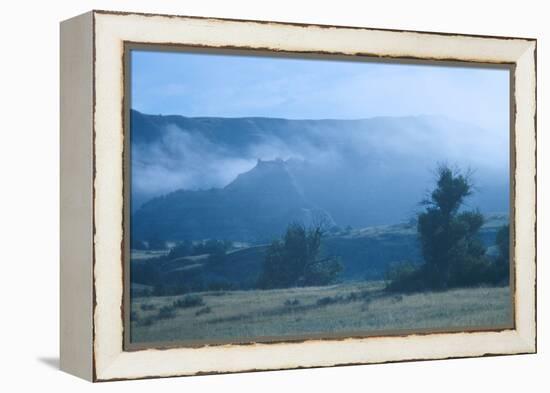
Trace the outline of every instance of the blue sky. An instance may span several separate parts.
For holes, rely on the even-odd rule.
[[[369,62],[313,60],[282,58],[132,50],[132,108],[150,114],[178,114],[186,116],[210,116],[233,117],[259,116],[298,119],[321,119],[325,118],[352,119],[382,116],[438,115],[473,124],[499,134],[508,131],[509,111],[509,70],[481,68],[393,64]]]

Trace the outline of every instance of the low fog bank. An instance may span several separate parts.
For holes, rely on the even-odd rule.
[[[476,193],[468,201],[469,207],[478,208],[484,212],[504,212],[508,210],[509,190],[508,130],[485,130],[446,118],[429,116],[383,117],[361,120],[293,120],[262,118],[187,118],[179,116],[151,116],[132,111],[132,207],[134,211],[147,200],[180,189],[195,190],[225,187],[239,175],[254,168],[259,160],[282,159],[309,202],[328,211],[339,225],[365,226],[401,222],[413,217],[426,193],[433,185],[435,167],[441,162],[471,171]]]

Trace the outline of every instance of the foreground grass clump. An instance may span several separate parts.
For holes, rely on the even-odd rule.
[[[134,311],[131,312],[130,320],[140,327],[150,327],[155,323],[161,321],[176,318],[178,309],[189,309],[204,306],[195,313],[196,316],[211,313],[211,308],[205,305],[203,297],[196,294],[190,294],[181,298],[173,299],[168,302],[163,301],[154,303],[142,301],[139,307],[140,312],[137,312],[138,308],[134,306]]]
[[[160,308],[158,312],[157,317],[159,320],[172,318],[176,315],[175,312],[175,308],[172,306],[168,305]]]
[[[195,312],[195,316],[198,316],[206,314],[210,314],[212,311],[210,307],[208,306],[201,308]]]
[[[285,300],[284,305],[287,307],[295,307],[300,305],[300,301],[299,300],[295,298],[296,299],[289,299]]]
[[[343,301],[344,300],[343,296],[338,295],[336,296],[326,296],[318,299],[317,298],[316,305],[321,306],[326,306],[339,303]]]
[[[182,298],[178,299],[173,302],[173,307],[176,308],[180,308],[184,309],[187,308],[198,307],[204,305],[204,301],[202,297],[198,295],[194,294],[189,294],[191,295],[187,295]]]

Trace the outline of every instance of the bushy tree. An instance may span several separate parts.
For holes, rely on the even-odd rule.
[[[389,289],[402,290],[443,289],[451,287],[474,285],[485,281],[490,264],[490,260],[486,255],[486,250],[478,235],[479,230],[485,221],[479,210],[459,212],[466,198],[472,194],[473,186],[468,175],[452,169],[447,166],[438,167],[436,187],[424,202],[425,211],[419,214],[417,226],[424,262],[420,268],[400,275],[389,284]]]
[[[326,285],[335,281],[342,270],[342,266],[338,259],[331,257],[320,258],[321,241],[324,234],[324,230],[321,225],[316,225],[308,229],[302,224],[290,224],[282,239],[274,241],[267,250],[258,286],[262,288],[280,288],[296,286],[303,286]]]

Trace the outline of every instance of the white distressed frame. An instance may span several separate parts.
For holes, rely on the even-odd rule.
[[[287,24],[153,15],[92,12],[94,56],[93,87],[94,94],[93,129],[94,190],[93,215],[95,234],[93,238],[93,291],[94,295],[93,320],[93,380],[105,380],[231,372],[374,363],[397,361],[536,352],[536,58],[536,41],[531,39],[515,39],[324,26]],[[197,46],[248,48],[307,53],[323,52],[350,55],[358,54],[394,58],[408,58],[514,64],[515,142],[514,204],[515,208],[515,329],[493,332],[436,333],[432,334],[335,340],[311,340],[301,343],[286,343],[208,346],[199,348],[150,349],[125,352],[123,348],[123,320],[121,310],[123,295],[122,245],[123,231],[123,64],[124,42]]]

